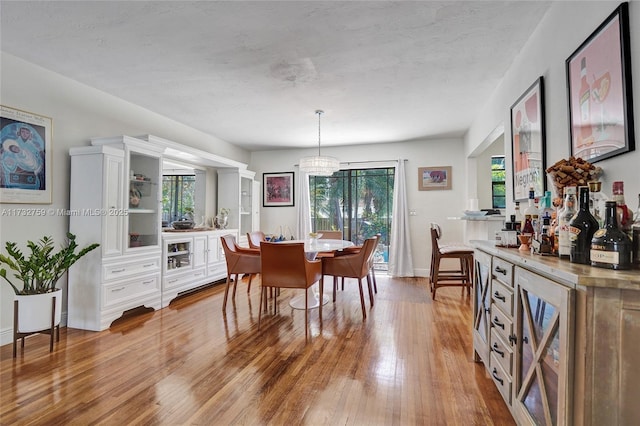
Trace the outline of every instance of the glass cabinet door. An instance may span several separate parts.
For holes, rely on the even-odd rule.
[[[488,347],[489,343],[490,317],[490,305],[491,299],[490,295],[491,269],[491,257],[482,252],[475,252],[474,284],[473,290],[474,296],[474,301],[473,305],[474,311],[474,348],[484,363],[488,365],[489,361],[488,357],[489,353]]]
[[[568,408],[570,393],[567,389],[570,365],[568,338],[569,334],[568,303],[572,294],[570,289],[518,268],[516,279],[518,287],[517,319],[518,355],[516,370],[516,396],[515,403],[520,418],[539,425],[567,424],[568,418],[558,418],[565,413],[570,416]]]
[[[159,195],[160,185],[160,158],[156,156],[130,151],[129,158],[128,194],[127,198],[128,202],[128,248],[132,249],[159,245],[160,215],[160,199]]]

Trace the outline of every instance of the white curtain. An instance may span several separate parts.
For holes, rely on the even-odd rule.
[[[400,159],[395,170],[393,202],[393,214],[391,226],[391,237],[389,254],[388,271],[389,275],[395,277],[414,277],[412,261],[411,240],[411,235],[409,227],[409,214],[407,204],[405,171],[404,160]]]
[[[310,201],[309,176],[305,172],[299,171],[299,177],[300,185],[299,183],[297,218],[296,229],[296,233],[295,237],[298,239],[303,239],[311,232],[312,228],[311,224]]]

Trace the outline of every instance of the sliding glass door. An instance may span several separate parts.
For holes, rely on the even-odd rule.
[[[352,241],[356,244],[362,244],[364,240],[379,233],[382,237],[376,252],[376,268],[386,268],[392,215],[393,189],[394,183],[394,168],[373,168],[371,169],[360,169],[342,170],[329,177],[315,176],[310,177],[310,193],[312,225],[314,231],[329,230],[342,230],[344,239]]]

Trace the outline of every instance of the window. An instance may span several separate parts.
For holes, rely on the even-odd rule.
[[[492,190],[492,208],[506,208],[506,195],[505,178],[506,174],[505,167],[505,160],[504,156],[491,156],[491,168]]]
[[[195,181],[195,175],[164,175],[162,182],[162,201],[163,207],[162,220],[171,223],[171,222],[185,218],[193,220],[194,207]]]
[[[316,176],[310,177],[310,193],[312,224],[313,230],[342,230],[344,239],[350,240],[356,244],[362,244],[365,239],[380,233],[381,239],[374,258],[376,269],[386,269],[386,264],[388,260],[388,248],[392,214],[394,176],[395,168],[378,168],[374,169],[363,169],[341,170],[328,177]]]

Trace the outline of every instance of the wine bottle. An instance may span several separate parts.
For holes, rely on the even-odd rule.
[[[627,206],[625,202],[624,193],[624,182],[620,181],[613,182],[612,200],[617,202],[617,211],[618,217],[617,219],[618,225],[623,232],[625,232],[631,239],[632,235],[631,226],[633,222],[633,212]]]
[[[524,219],[530,219],[533,230],[532,234],[534,239],[537,237],[540,230],[539,227],[539,210],[535,203],[535,196],[534,189],[532,186],[529,191],[528,205],[524,212]],[[525,233],[523,229],[521,233]],[[524,229],[524,223],[523,226]]]
[[[570,221],[576,213],[576,187],[564,187],[565,196],[563,209],[558,214],[558,254],[561,258],[570,256],[571,246],[569,227],[569,223]]]
[[[589,210],[589,188],[582,185],[579,189],[579,210],[569,222],[570,250],[570,262],[575,263],[590,264],[590,255],[591,241],[595,232],[598,228],[598,223]]]
[[[590,260],[592,266],[603,268],[619,270],[630,269],[632,260],[632,246],[631,241],[626,233],[619,229],[617,221],[617,214],[616,209],[617,205],[615,201],[607,201],[605,204],[605,226],[595,232],[591,242]]]
[[[636,266],[640,266],[640,194],[638,194],[638,207],[635,214],[635,220],[632,226],[633,252],[633,261]]]

